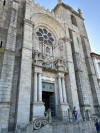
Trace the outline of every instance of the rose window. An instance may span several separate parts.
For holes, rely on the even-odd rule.
[[[53,39],[52,35],[47,29],[43,28],[39,28],[37,32],[36,33],[40,42],[44,44],[52,45],[54,41],[54,37]]]

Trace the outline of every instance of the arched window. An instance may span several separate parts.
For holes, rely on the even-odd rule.
[[[71,20],[73,25],[77,26],[77,24],[75,16],[71,15]]]

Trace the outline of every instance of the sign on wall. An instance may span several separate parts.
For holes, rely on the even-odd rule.
[[[54,84],[52,83],[43,82],[42,85],[42,91],[53,92],[54,92]]]

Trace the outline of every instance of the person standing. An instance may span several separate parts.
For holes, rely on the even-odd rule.
[[[76,109],[76,108],[75,106],[72,113],[75,121],[78,120],[78,113]]]
[[[95,125],[97,133],[100,133],[100,121],[99,123],[98,119],[96,119]]]

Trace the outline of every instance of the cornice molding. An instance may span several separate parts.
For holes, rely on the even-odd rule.
[[[34,27],[34,23],[30,20],[28,19],[24,19],[24,25],[25,23],[29,24],[29,25]]]
[[[100,55],[96,53],[92,52],[91,55],[91,57],[95,57],[99,59],[100,59]]]

